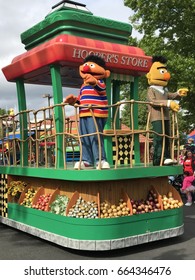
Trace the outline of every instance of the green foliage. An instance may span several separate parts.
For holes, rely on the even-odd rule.
[[[138,123],[140,129],[144,129],[146,127],[146,123],[147,119],[146,118],[147,112],[147,108],[145,104],[139,104],[138,107],[139,110]],[[130,127],[130,108],[129,104],[125,104],[123,109],[122,112],[122,123]],[[142,82],[140,82],[138,97],[138,100],[145,101],[146,101],[146,94],[147,88],[145,85],[145,77],[141,77],[140,80],[141,81],[142,79]],[[122,89],[120,98],[122,99],[120,100],[129,100],[129,86],[125,85],[123,85],[121,89]]]
[[[2,116],[6,114],[7,114],[6,110],[1,108],[0,109],[0,116]]]
[[[144,50],[146,54],[150,56],[157,55],[162,55],[168,58],[168,70],[171,74],[171,79],[168,85],[169,90],[173,92],[182,87],[188,87],[190,91],[187,97],[183,98],[180,103],[181,107],[185,112],[185,117],[181,111],[178,115],[180,132],[186,132],[188,133],[195,128],[195,112],[194,108],[195,100],[195,31],[195,1],[193,0],[141,0],[124,0],[124,4],[130,8],[131,8],[134,13],[130,18],[133,28],[142,34],[142,38],[139,40],[131,37],[129,40],[130,45],[138,46]],[[148,87],[146,78],[144,79],[140,79],[139,86],[139,95],[141,99],[144,95],[144,90]]]

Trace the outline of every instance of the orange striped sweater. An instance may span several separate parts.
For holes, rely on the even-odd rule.
[[[106,86],[103,80],[98,80],[97,85],[94,86],[90,85],[83,84],[81,88],[80,93],[78,97],[78,101],[80,105],[86,106],[86,108],[84,107],[80,107],[79,110],[79,116],[82,117],[92,116],[90,111],[87,107],[88,105],[99,106],[104,106],[106,107],[98,108],[93,108],[93,110],[95,117],[107,118],[108,116],[108,106],[107,108],[108,102],[106,94]]]

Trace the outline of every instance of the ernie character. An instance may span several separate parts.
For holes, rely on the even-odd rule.
[[[153,157],[153,165],[160,165],[161,159],[162,147],[163,141],[163,137],[156,134],[163,134],[163,125],[162,120],[164,120],[165,135],[170,135],[170,131],[169,110],[177,112],[179,111],[180,107],[178,103],[173,100],[179,99],[183,96],[187,96],[188,90],[187,88],[180,88],[177,92],[173,93],[169,92],[166,87],[170,78],[170,74],[167,70],[166,62],[167,62],[166,58],[162,56],[154,56],[152,60],[152,65],[149,71],[146,76],[148,80],[149,87],[147,93],[147,100],[153,104],[147,105],[150,113],[150,118],[154,132],[153,139],[154,152]],[[176,163],[170,156],[170,146],[169,139],[170,138],[166,137],[165,142],[164,156],[163,160],[163,164],[167,165]],[[163,108],[163,116],[162,118],[161,108]]]
[[[82,105],[79,109],[79,127],[80,135],[93,134],[90,136],[85,136],[81,138],[82,148],[82,161],[75,163],[74,169],[84,169],[88,167],[93,167],[95,163],[97,169],[108,169],[111,167],[107,161],[103,141],[103,137],[100,133],[101,151],[101,161],[99,158],[99,154],[97,130],[102,133],[107,120],[108,114],[108,102],[106,92],[106,86],[104,80],[110,76],[110,71],[106,69],[106,64],[103,58],[99,56],[95,55],[89,55],[84,59],[84,63],[79,67],[79,73],[82,79],[83,79],[83,83],[81,87],[79,96],[77,97],[71,94],[67,96],[64,102],[73,105],[76,103]],[[98,107],[93,107],[93,112],[97,126],[96,126],[90,110],[89,105],[96,106]]]

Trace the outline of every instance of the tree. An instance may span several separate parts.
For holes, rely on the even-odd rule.
[[[7,114],[6,110],[1,108],[0,109],[0,116],[2,116],[6,114]]]
[[[147,119],[146,118],[147,112],[147,108],[145,104],[144,105],[140,105],[139,103],[139,112],[138,121],[139,127],[140,129],[144,129],[146,127],[146,123]],[[138,96],[138,100],[145,101],[146,101],[147,81],[145,77],[140,77],[139,89]],[[128,104],[125,104],[122,111],[122,123],[130,127],[130,112],[129,114],[130,109]],[[122,88],[120,98],[122,100],[128,100],[129,98],[129,85],[123,85]]]
[[[194,108],[195,100],[195,34],[195,26],[195,0],[134,0],[124,0],[125,5],[132,9],[135,13],[130,18],[133,27],[142,34],[142,38],[139,40],[135,40],[135,38],[130,38],[130,43],[142,48],[146,54],[151,56],[156,55],[164,55],[168,60],[168,69],[171,74],[171,79],[169,82],[169,87],[170,91],[174,91],[181,87],[188,87],[190,91],[189,95],[182,100],[180,104],[185,112],[185,117],[180,128],[181,128],[188,132],[195,128],[195,112]],[[140,85],[139,89],[143,90],[143,85]],[[141,80],[140,84],[144,82]]]

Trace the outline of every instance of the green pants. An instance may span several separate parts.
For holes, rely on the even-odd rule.
[[[153,161],[153,165],[158,166],[156,165],[160,165],[162,151],[163,137],[155,134],[153,134],[153,144],[154,148]],[[163,158],[163,161],[168,158],[170,158],[170,142],[168,137],[166,137],[165,140],[165,146]],[[162,128],[162,121],[160,120],[158,121],[154,121],[152,122],[153,130],[157,133],[161,134],[163,133]],[[170,135],[170,124],[169,120],[165,120],[167,121],[164,121],[165,130],[165,134],[168,135]]]

